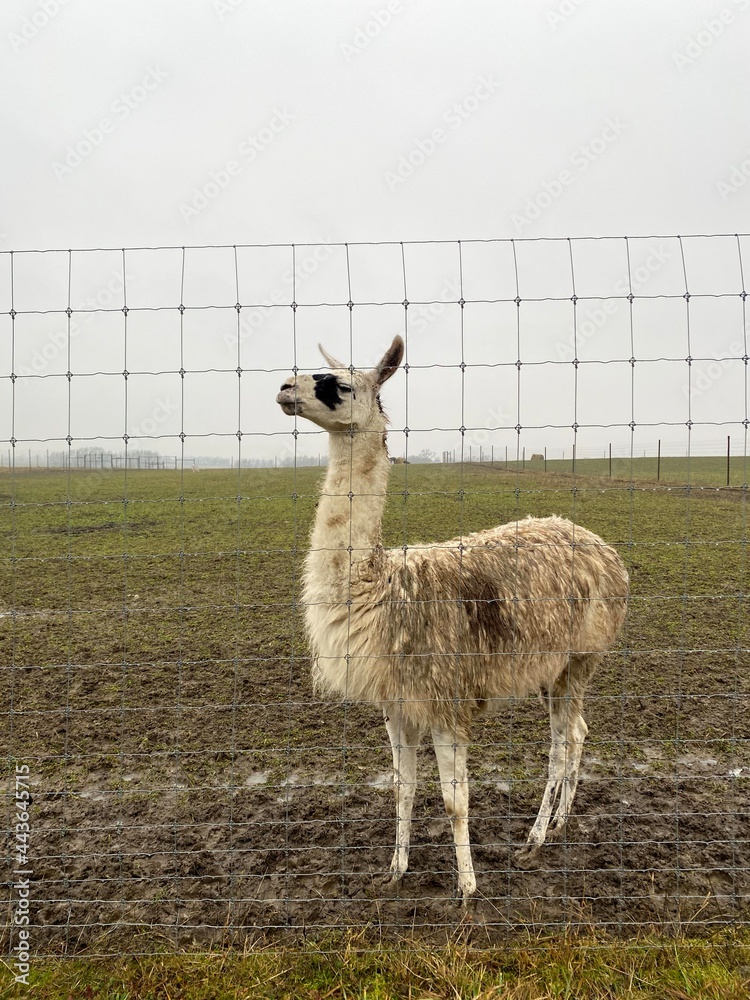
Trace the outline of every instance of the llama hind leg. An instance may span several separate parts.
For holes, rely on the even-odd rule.
[[[553,836],[560,832],[571,813],[579,779],[582,754],[588,728],[582,713],[585,693],[589,681],[602,659],[601,653],[576,654],[571,657],[568,670],[557,680],[550,701],[551,728],[565,731],[565,748],[564,777],[558,798],[557,806],[549,832]]]
[[[565,782],[567,759],[566,732],[551,706],[550,711],[551,735],[551,743],[549,755],[548,778],[539,811],[528,836],[525,848],[520,853],[521,858],[532,856],[545,841],[551,818]]]
[[[555,836],[561,831],[571,813],[580,773],[580,766],[584,742],[588,731],[588,727],[582,715],[576,714],[567,726],[568,738],[566,742],[565,773],[557,800],[557,807],[548,831],[550,836]]]
[[[417,767],[417,750],[421,734],[419,728],[404,722],[398,704],[384,706],[384,718],[391,745],[393,758],[393,777],[396,802],[396,844],[390,868],[394,880],[398,880],[408,868],[412,811],[416,787]]]
[[[458,743],[456,733],[449,731],[433,729],[432,736],[439,769],[441,786],[446,812],[450,820],[454,839],[458,874],[458,890],[465,905],[476,890],[476,880],[472,862],[468,820],[468,798],[467,743]]]
[[[526,847],[520,853],[522,857],[530,857],[546,840],[548,833],[555,835],[559,833],[570,815],[579,777],[583,746],[588,730],[582,714],[583,699],[587,683],[602,658],[597,654],[577,654],[572,656],[566,669],[556,681],[552,692],[546,695],[550,717],[551,739],[548,779],[539,812],[528,836]]]
[[[551,745],[549,759],[549,775],[539,812],[527,840],[526,854],[531,855],[551,836],[559,834],[570,815],[578,782],[583,745],[588,729],[583,717],[578,712],[572,712],[555,700],[551,709]]]

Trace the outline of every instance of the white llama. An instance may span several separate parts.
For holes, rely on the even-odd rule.
[[[303,597],[316,688],[344,699],[382,705],[393,754],[397,820],[396,846],[390,870],[396,880],[407,870],[418,744],[425,729],[431,729],[445,805],[455,840],[459,892],[465,903],[476,891],[468,827],[467,749],[473,719],[491,709],[494,701],[537,693],[549,710],[552,736],[548,779],[539,812],[528,836],[524,853],[531,854],[551,835],[559,833],[571,811],[587,727],[581,712],[585,688],[602,657],[610,648],[625,617],[629,575],[616,551],[589,531],[559,517],[529,518],[443,542],[388,550],[381,545],[381,524],[390,465],[386,444],[386,418],[379,399],[380,386],[395,373],[403,358],[404,342],[397,336],[379,364],[367,374],[350,368],[321,350],[332,371],[291,376],[276,397],[284,413],[306,418],[329,432],[330,456],[305,565]]]

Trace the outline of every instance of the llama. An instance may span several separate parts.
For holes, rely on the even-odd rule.
[[[366,374],[343,364],[320,348],[331,370],[320,374],[296,374],[285,381],[276,399],[285,414],[309,419],[329,433],[329,463],[319,500],[304,570],[303,599],[316,690],[338,698],[381,705],[393,755],[397,827],[391,874],[396,881],[407,871],[416,776],[416,754],[422,732],[431,729],[444,802],[454,837],[459,895],[465,904],[477,890],[469,840],[467,754],[472,722],[502,700],[537,693],[549,712],[551,731],[548,778],[541,804],[522,853],[531,858],[548,837],[560,833],[572,809],[587,726],[582,715],[583,696],[592,674],[613,643],[626,615],[628,573],[617,552],[593,533],[560,517],[528,518],[440,543],[383,549],[380,529],[390,467],[386,441],[387,418],[380,402],[380,387],[395,373],[403,358],[404,344],[398,335],[375,368]]]

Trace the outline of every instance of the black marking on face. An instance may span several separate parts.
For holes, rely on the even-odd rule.
[[[314,389],[316,398],[330,409],[335,410],[343,401],[342,397],[339,393],[352,393],[353,398],[356,398],[351,386],[341,383],[335,375],[318,373],[313,375],[315,383]]]

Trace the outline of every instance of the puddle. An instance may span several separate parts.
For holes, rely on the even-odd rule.
[[[390,790],[393,786],[393,776],[391,770],[377,775],[365,782],[368,787]]]

